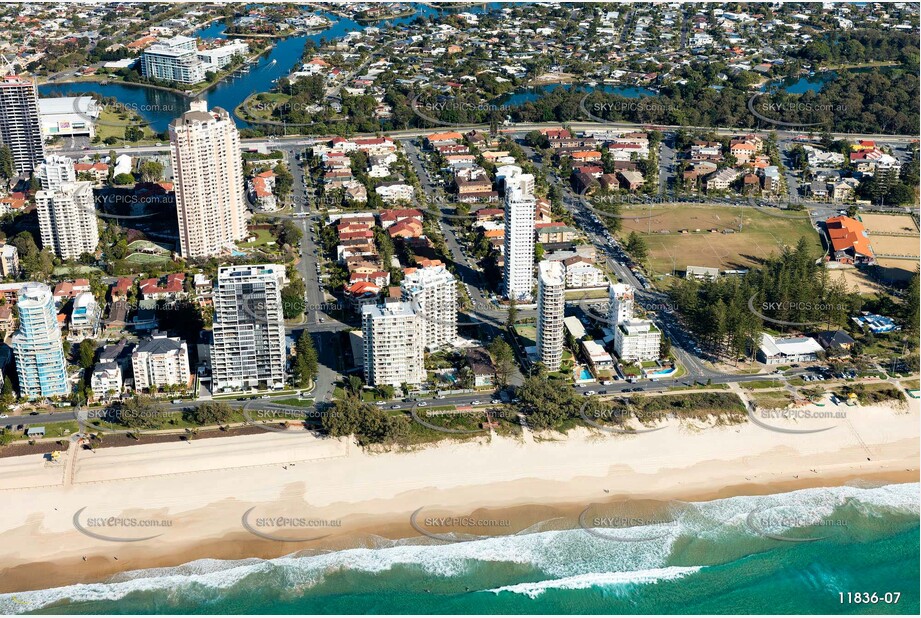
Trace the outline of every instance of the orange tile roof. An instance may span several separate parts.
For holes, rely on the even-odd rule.
[[[852,249],[859,255],[873,257],[873,253],[868,236],[862,223],[849,217],[843,216],[838,216],[826,220],[826,226],[833,249],[837,252]]]

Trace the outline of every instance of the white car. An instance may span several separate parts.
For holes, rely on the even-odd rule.
[[[434,397],[437,400],[442,400],[446,398],[446,396],[444,395],[438,395]]]
[[[584,396],[591,396],[596,394],[596,392],[592,390],[584,392]]]
[[[415,404],[419,407],[425,407],[429,404],[425,401],[420,401]]]
[[[498,399],[492,399],[491,402],[491,404],[495,405],[503,403]]]
[[[384,401],[377,401],[375,405],[382,406],[386,405],[386,402]]]

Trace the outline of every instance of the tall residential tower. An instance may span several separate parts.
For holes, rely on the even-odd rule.
[[[538,304],[537,349],[541,363],[550,371],[558,371],[561,365],[562,359],[564,335],[565,285],[565,271],[561,262],[544,260],[538,264]]]
[[[282,307],[281,291],[286,282],[284,266],[275,264],[220,267],[213,293],[214,314],[213,329],[214,341],[211,352],[211,358],[214,392],[259,388],[274,388],[283,386],[285,375],[285,329]]]
[[[424,336],[424,346],[431,350],[453,343],[457,338],[457,291],[455,276],[442,265],[417,269],[408,273],[401,282],[402,300],[410,302],[419,319],[419,326]]]
[[[12,75],[7,75],[0,80],[0,143],[9,147],[12,152],[16,174],[31,173],[45,157],[38,103],[38,95],[35,80]]]
[[[504,255],[504,292],[507,298],[519,301],[531,301],[533,297],[533,271],[534,265],[536,200],[531,192],[533,185],[533,174],[521,174],[505,179],[505,205],[504,214],[505,220]]]
[[[189,258],[205,258],[225,252],[246,236],[245,191],[238,131],[229,114],[221,108],[215,108],[209,112],[205,100],[192,102],[190,110],[170,124],[170,158],[173,171],[179,229],[181,256]]]
[[[52,293],[49,287],[42,283],[29,282],[19,290],[17,304],[19,315],[19,328],[13,335],[12,342],[19,384],[20,395],[30,399],[41,397],[63,396],[70,394],[60,328],[58,322]]]
[[[63,182],[52,190],[43,190],[36,193],[37,210],[41,239],[43,248],[51,248],[60,259],[70,260],[77,259],[84,253],[95,253],[99,240],[99,231],[95,211],[92,183],[88,181]]]
[[[424,363],[424,335],[419,316],[414,312],[412,304],[408,302],[395,302],[377,306],[367,305],[361,308],[364,351],[364,366],[366,382],[372,386],[390,385],[398,389],[402,384],[419,385],[427,378]]]

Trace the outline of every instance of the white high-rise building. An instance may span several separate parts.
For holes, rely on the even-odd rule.
[[[87,181],[64,182],[56,189],[39,191],[36,195],[37,210],[42,244],[44,248],[51,248],[59,258],[66,260],[77,259],[84,253],[95,253],[99,240],[99,233],[91,182]]]
[[[616,283],[609,286],[609,311],[608,318],[611,325],[615,327],[620,324],[634,317],[634,288],[628,284],[620,283]]]
[[[238,131],[229,114],[219,107],[209,112],[205,100],[192,102],[190,111],[170,123],[170,158],[173,171],[179,229],[181,255],[190,258],[204,258],[226,252],[247,235],[245,191]]]
[[[506,297],[518,301],[530,301],[533,297],[533,268],[534,264],[536,199],[528,189],[533,186],[533,174],[520,174],[506,180],[505,207],[504,211],[505,225],[504,250],[504,289]]]
[[[419,325],[424,335],[424,346],[431,350],[453,343],[457,338],[457,293],[455,276],[443,265],[418,269],[406,275],[401,283],[402,301],[410,302],[419,319]]]
[[[70,387],[67,376],[61,334],[51,289],[43,283],[30,282],[22,286],[18,293],[17,305],[19,316],[19,329],[13,334],[12,343],[19,383],[20,395],[27,398],[62,396],[70,394]]]
[[[541,363],[550,371],[558,371],[561,367],[564,339],[565,281],[565,270],[561,262],[544,260],[538,263],[538,304],[537,349]]]
[[[659,358],[661,338],[661,333],[650,320],[631,318],[615,326],[615,350],[622,361],[637,361],[654,360]]]
[[[214,392],[259,388],[280,388],[284,385],[286,357],[285,330],[281,296],[281,291],[286,283],[285,266],[276,264],[231,266],[220,268],[212,294],[214,309],[213,333],[214,341],[211,351],[211,360]]]
[[[0,143],[9,147],[13,155],[15,172],[19,174],[27,174],[33,171],[45,157],[44,144],[41,131],[41,123],[39,111],[37,87],[34,79],[23,78],[15,75],[8,75],[0,79]]]
[[[426,378],[424,363],[424,340],[423,327],[419,324],[420,319],[409,302],[396,302],[378,306],[366,305],[361,309],[364,350],[364,366],[366,381],[371,386],[390,385],[397,389],[404,383],[410,385],[420,385]]]
[[[155,332],[150,338],[139,342],[131,357],[134,380],[134,386],[137,391],[147,390],[154,386],[158,388],[169,386],[179,386],[186,389],[190,383],[190,374],[188,350],[187,343],[177,337],[169,337],[162,333]]]
[[[68,157],[57,155],[52,155],[45,158],[44,162],[37,168],[37,175],[41,183],[42,190],[47,191],[52,191],[58,189],[65,183],[72,183],[77,181],[77,178],[74,165],[74,161]]]

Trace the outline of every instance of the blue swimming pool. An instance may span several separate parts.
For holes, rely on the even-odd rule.
[[[593,376],[590,371],[586,368],[583,367],[580,372],[579,376],[579,380],[593,380]]]

